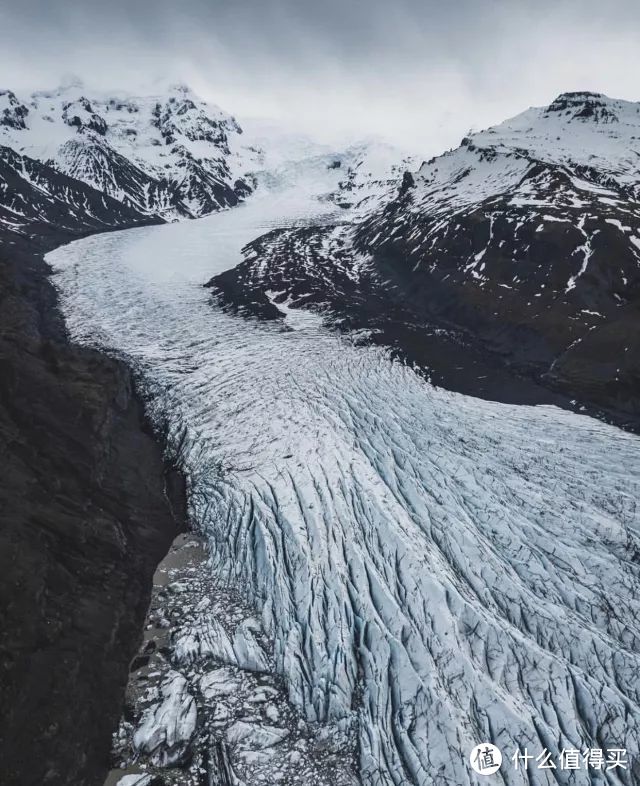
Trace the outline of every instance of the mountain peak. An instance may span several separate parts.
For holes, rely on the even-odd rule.
[[[558,95],[558,96],[552,103],[563,101],[576,102],[581,102],[594,99],[607,101],[611,100],[607,96],[599,92],[587,91],[567,91]]]
[[[610,122],[619,120],[614,109],[614,101],[603,94],[588,91],[562,92],[547,108],[545,114],[553,113],[566,115],[573,119],[590,120]]]
[[[191,87],[187,84],[183,82],[175,82],[177,83],[172,83],[167,86],[167,93],[171,95],[178,95],[184,97],[188,97],[192,98],[197,96],[196,95]]]

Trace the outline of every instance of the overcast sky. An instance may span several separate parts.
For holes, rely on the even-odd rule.
[[[19,90],[52,87],[64,74],[77,73],[90,87],[141,89],[155,80],[187,81],[202,95],[237,116],[270,116],[293,130],[304,130],[328,140],[378,135],[430,155],[457,144],[467,130],[493,124],[532,105],[548,104],[560,91],[589,89],[632,100],[640,100],[640,2],[634,0],[332,0],[41,0],[0,0],[0,86]]]

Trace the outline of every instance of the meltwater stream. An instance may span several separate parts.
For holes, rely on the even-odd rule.
[[[355,717],[358,731],[360,776],[364,784],[480,784],[467,759],[474,744],[490,740],[502,750],[505,762],[495,780],[508,784],[637,783],[640,734],[640,546],[637,502],[640,490],[640,440],[589,418],[551,408],[500,405],[436,389],[379,349],[362,347],[325,329],[317,316],[291,311],[284,326],[222,313],[201,283],[241,261],[240,247],[269,229],[326,213],[330,208],[295,194],[251,199],[245,206],[197,221],[99,235],[63,246],[48,256],[73,338],[127,355],[140,372],[154,418],[170,423],[170,438],[181,443],[194,525],[210,540],[215,574],[244,593],[259,610],[293,701],[311,722]],[[626,748],[627,767],[560,769],[561,751]],[[510,759],[525,748],[535,757],[547,749],[558,767],[538,769],[541,761]]]

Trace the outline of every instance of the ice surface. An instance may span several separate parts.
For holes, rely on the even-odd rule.
[[[250,724],[242,721],[236,721],[227,731],[227,738],[229,743],[242,746],[244,744],[256,749],[272,747],[285,738],[288,734],[287,729],[263,725],[259,727],[254,724]]]
[[[251,786],[260,782],[294,786],[301,781],[316,786],[355,786],[360,782],[356,775],[355,724],[350,717],[331,724],[308,724],[288,699],[285,683],[275,672],[271,645],[253,608],[236,591],[221,584],[209,564],[202,538],[191,533],[179,536],[156,573],[143,646],[135,660],[127,692],[126,712],[113,739],[112,760],[117,767],[111,773],[117,775],[122,771],[146,771],[155,781],[181,786],[202,786],[206,783],[221,786]],[[210,640],[213,627],[228,640],[226,648],[183,648],[184,641]],[[246,650],[235,655],[230,640],[251,638],[254,653],[261,652],[261,663],[247,662]],[[184,721],[196,717],[195,729]]]
[[[638,511],[640,458],[638,438],[591,419],[549,407],[516,407],[481,401],[436,389],[379,349],[355,346],[312,319],[293,330],[232,316],[216,308],[202,282],[241,261],[241,246],[268,229],[328,214],[331,207],[287,191],[199,221],[94,236],[58,249],[49,256],[70,330],[76,339],[128,355],[139,371],[153,417],[170,425],[170,439],[181,448],[193,521],[210,541],[216,573],[250,596],[273,642],[276,664],[287,680],[290,697],[310,721],[358,717],[363,784],[478,784],[466,760],[473,746],[489,738],[504,751],[504,784],[591,784],[589,771],[514,770],[509,758],[517,748],[558,753],[564,748],[626,747],[632,762],[639,752],[640,597]],[[620,769],[599,772],[600,783],[633,784],[639,776]]]
[[[142,774],[132,774],[130,775],[125,775],[118,781],[117,786],[150,786],[152,779],[150,775]]]
[[[147,712],[140,726],[136,731],[133,740],[136,749],[145,753],[150,754],[154,763],[164,766],[180,761],[185,753],[196,728],[197,718],[197,710],[194,698],[189,692],[188,683],[184,676],[177,672],[170,672],[160,689],[162,701]]]

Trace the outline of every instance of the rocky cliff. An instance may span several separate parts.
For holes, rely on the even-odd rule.
[[[110,738],[119,718],[130,662],[140,642],[142,624],[149,601],[153,571],[184,522],[184,490],[180,475],[164,460],[162,448],[148,429],[129,369],[122,362],[69,343],[56,307],[56,298],[41,253],[74,235],[40,225],[43,234],[28,239],[4,230],[0,244],[0,448],[3,470],[0,482],[0,605],[3,611],[0,629],[0,759],[3,764],[2,782],[8,786],[102,783],[109,764]]]

